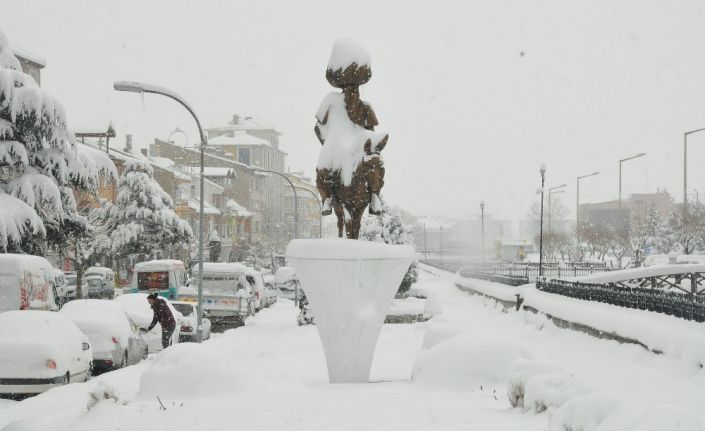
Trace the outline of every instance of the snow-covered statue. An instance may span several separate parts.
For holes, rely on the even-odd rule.
[[[345,229],[347,238],[358,239],[361,218],[368,205],[370,214],[380,214],[382,206],[380,192],[384,182],[384,166],[380,153],[387,143],[388,134],[373,131],[378,122],[371,105],[360,99],[359,87],[369,81],[372,75],[370,57],[366,50],[352,40],[341,39],[335,42],[326,72],[326,78],[331,85],[343,91],[328,93],[317,111],[315,133],[322,145],[317,166],[317,186],[323,203],[322,214],[327,216],[334,210],[338,221],[338,233],[341,238]]]

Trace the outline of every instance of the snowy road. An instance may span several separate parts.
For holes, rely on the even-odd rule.
[[[705,376],[700,369],[677,360],[648,353],[639,347],[591,338],[586,335],[556,328],[542,319],[527,313],[502,313],[487,300],[465,294],[454,287],[451,274],[434,270],[421,276],[420,285],[435,295],[444,313],[421,325],[385,325],[378,346],[371,378],[378,383],[363,385],[328,385],[324,358],[314,327],[296,327],[296,310],[290,301],[282,301],[257,315],[247,326],[230,331],[205,343],[209,355],[223,357],[227,366],[204,355],[182,363],[173,357],[155,358],[132,367],[100,376],[84,384],[73,384],[21,402],[0,402],[0,428],[13,420],[30,419],[46,424],[47,430],[114,430],[125,429],[178,430],[269,429],[312,430],[407,429],[548,430],[553,411],[537,414],[510,408],[503,379],[513,354],[551,363],[588,384],[592,389],[644,410],[667,403],[679,405],[675,411],[702,421],[705,417],[700,405],[705,397]],[[420,350],[455,332],[451,353],[431,349],[423,352],[413,381],[409,381]],[[91,392],[113,395],[88,409]],[[194,354],[192,346],[182,346],[185,356]]]

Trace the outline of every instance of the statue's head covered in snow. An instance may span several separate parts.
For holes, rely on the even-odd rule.
[[[380,214],[382,207],[380,192],[384,182],[384,166],[380,153],[388,141],[388,134],[374,131],[378,122],[371,105],[360,99],[359,87],[370,80],[372,74],[370,57],[367,51],[354,41],[347,39],[341,39],[335,42],[326,72],[326,78],[331,85],[343,91],[331,92],[325,97],[316,114],[315,133],[322,145],[317,165],[317,186],[323,202],[322,215],[328,215],[335,211],[338,221],[339,237],[345,231],[347,238],[358,239],[361,218],[368,205],[371,214]]]

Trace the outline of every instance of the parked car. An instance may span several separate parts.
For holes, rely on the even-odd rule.
[[[54,290],[56,294],[54,299],[56,304],[59,308],[63,306],[69,299],[68,295],[68,291],[66,283],[66,279],[64,274],[62,270],[56,269],[52,270]]]
[[[252,284],[247,279],[253,270],[239,263],[217,263],[203,262],[203,308],[214,325],[236,326],[243,325],[247,317],[254,315],[256,311],[256,305],[253,287],[255,279],[251,276]],[[188,302],[197,302],[197,286],[190,285],[179,289],[179,299]],[[193,278],[198,281],[198,272]]]
[[[138,328],[146,328],[151,324],[154,314],[148,302],[146,293],[126,293],[115,298],[114,302],[120,304],[131,318]],[[161,325],[158,323],[152,330],[144,335],[148,345],[149,353],[159,352],[163,349],[161,341]],[[165,299],[176,321],[176,328],[172,337],[172,344],[179,343],[180,328],[184,320],[183,316],[173,306],[170,301]]]
[[[263,278],[265,288],[264,295],[266,304],[265,307],[269,307],[277,301],[278,294],[274,284],[275,284],[275,280],[273,275],[262,276]]]
[[[294,268],[288,267],[279,267],[275,273],[275,286],[281,297],[288,299],[294,300],[296,295],[302,296],[299,288],[298,290],[299,282]]]
[[[193,302],[177,301],[172,301],[171,303],[177,311],[179,311],[183,316],[183,322],[181,323],[180,334],[180,342],[189,341],[196,341],[197,335],[197,304]],[[205,315],[202,322],[203,334],[203,340],[206,340],[210,338],[211,330],[211,322]]]
[[[92,350],[88,337],[70,320],[64,315],[56,312],[32,310],[14,310],[0,313],[0,395],[14,397],[41,393],[56,386],[85,381],[90,372],[92,357]]]
[[[0,311],[21,310],[33,309],[38,310],[57,310],[56,292],[54,281],[54,268],[44,257],[14,254],[0,254]]]
[[[93,352],[93,370],[98,372],[120,368],[137,363],[148,356],[148,349],[147,342],[136,325],[119,303],[94,299],[82,299],[69,302],[61,309],[60,313],[66,315],[89,338]]]
[[[162,260],[156,260],[137,263],[134,267],[134,274],[131,286],[123,288],[123,293],[151,292],[156,291],[162,296],[171,300],[179,300],[178,296],[179,288],[185,285],[187,274],[185,266],[181,260],[175,260],[166,259]]]
[[[65,279],[66,293],[68,300],[72,300],[77,298],[77,276],[75,272],[65,272]]]
[[[112,269],[99,266],[88,268],[83,275],[84,286],[83,286],[83,297],[111,299],[114,297],[114,287],[115,281]]]

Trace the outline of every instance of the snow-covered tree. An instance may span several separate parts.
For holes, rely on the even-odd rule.
[[[153,170],[149,163],[141,160],[134,159],[124,162],[124,173],[118,184],[118,194],[116,202],[108,212],[111,233],[110,238],[110,245],[111,251],[121,257],[136,254],[144,256],[150,256],[156,251],[179,244],[188,244],[193,236],[192,228],[175,213],[172,199],[153,178]]]
[[[115,167],[105,158],[95,158],[96,154],[76,144],[73,135],[68,131],[66,114],[61,104],[40,88],[31,76],[22,72],[21,65],[14,55],[4,34],[0,33],[0,251],[7,252],[43,254],[49,247],[64,252],[68,238],[85,233],[88,228],[87,219],[78,213],[73,191],[96,191],[101,174],[114,175]]]
[[[382,214],[375,216],[366,216],[362,218],[359,239],[368,241],[385,243],[387,244],[414,245],[414,234],[413,225],[404,223],[398,214],[389,212],[389,208],[383,205]],[[398,294],[405,294],[409,289],[417,280],[418,276],[417,267],[417,262],[413,261],[399,287]]]
[[[705,206],[701,204],[688,203],[687,224],[684,228],[683,215],[681,211],[672,212],[662,227],[661,252],[676,252],[686,254],[690,254],[697,250],[703,250],[705,247]]]

